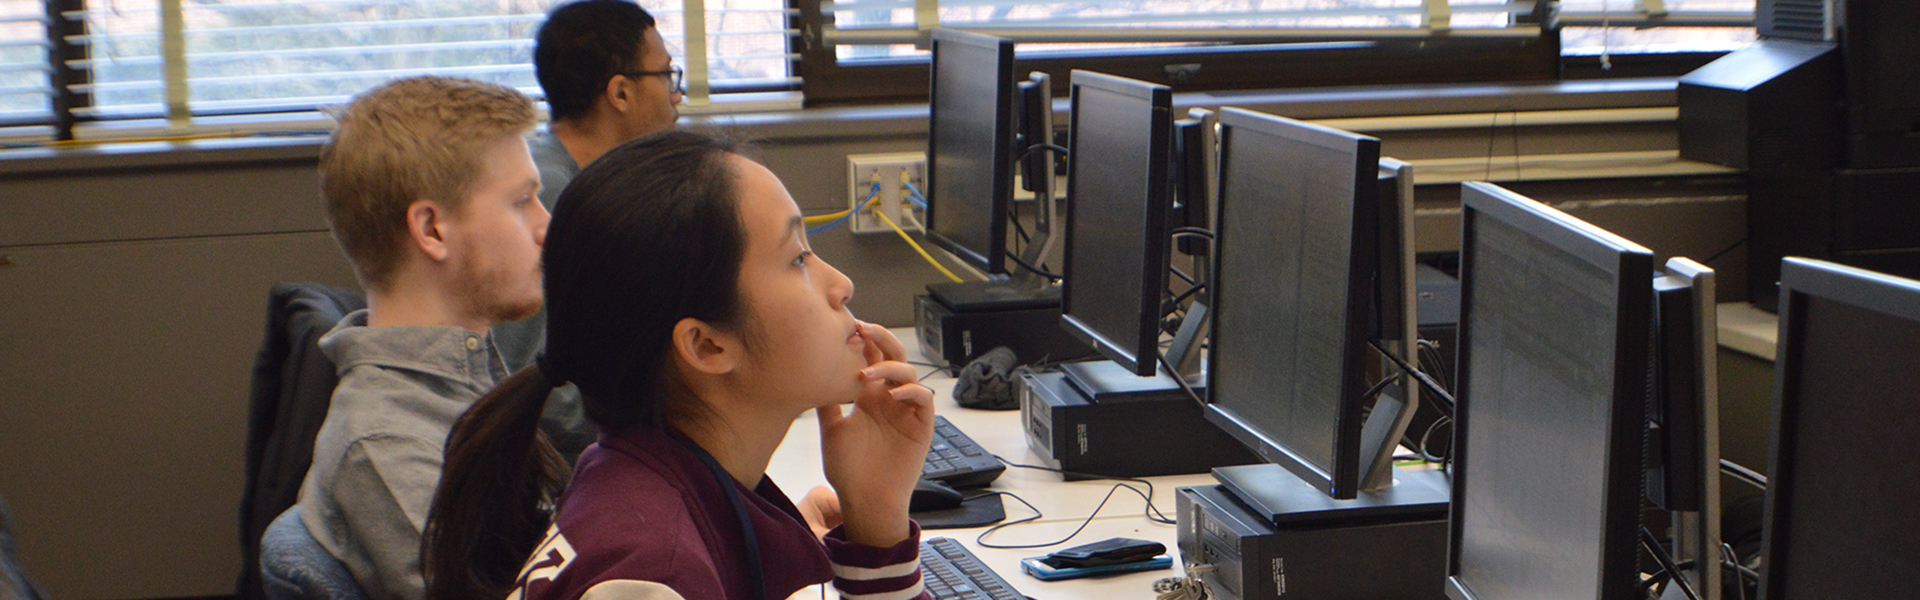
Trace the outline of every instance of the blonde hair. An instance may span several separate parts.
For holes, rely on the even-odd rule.
[[[416,200],[433,199],[458,212],[479,179],[486,152],[505,139],[526,135],[535,125],[534,105],[528,97],[509,87],[462,78],[427,76],[395,80],[360,94],[334,115],[339,125],[320,155],[319,168],[328,221],[334,237],[353,265],[363,287],[385,288],[404,255],[407,210]]]

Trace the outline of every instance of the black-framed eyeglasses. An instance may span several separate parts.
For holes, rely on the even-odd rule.
[[[666,70],[656,71],[639,71],[620,73],[620,75],[631,78],[636,78],[642,76],[667,76],[672,90],[684,94],[685,90],[684,83],[684,71],[681,67],[675,66]]]

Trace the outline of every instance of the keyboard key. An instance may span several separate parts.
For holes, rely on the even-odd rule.
[[[1007,469],[986,450],[943,417],[936,415],[935,437],[930,446],[922,472],[923,478],[939,481],[950,486],[962,489],[986,486]]]

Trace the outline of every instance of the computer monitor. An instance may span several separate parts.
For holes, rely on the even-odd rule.
[[[1650,377],[1653,254],[1647,249],[1548,206],[1490,184],[1473,182],[1462,185],[1461,312],[1447,594],[1457,600],[1512,600],[1548,598],[1640,599],[1639,557],[1643,437]]]
[[[1715,564],[1721,561],[1719,449],[1717,363],[1716,275],[1712,269],[1683,257],[1670,258],[1653,281],[1655,322],[1652,395],[1649,399],[1646,462],[1646,495],[1655,506],[1672,512],[1672,555],[1677,563]],[[1695,568],[1684,573],[1692,588],[1705,600],[1721,598],[1720,570]]]
[[[1076,69],[1071,75],[1071,115],[1062,302],[1063,325],[1076,337],[1098,349],[1100,353],[1140,377],[1154,376],[1158,371],[1161,306],[1167,286],[1169,234],[1168,168],[1171,138],[1171,90],[1166,86]]]
[[[1218,120],[1212,110],[1191,109],[1188,118],[1175,121],[1174,127],[1172,167],[1170,171],[1172,192],[1172,226],[1197,228],[1210,231],[1212,227],[1212,208],[1218,184]],[[1178,239],[1174,247],[1179,253],[1199,259],[1206,259],[1208,241],[1196,236]],[[1196,271],[1206,271],[1198,266],[1202,263],[1196,263]]]
[[[1836,264],[1801,258],[1786,258],[1782,264],[1770,474],[1768,478],[1760,599],[1912,597],[1920,586],[1920,514],[1911,507],[1920,494],[1920,477],[1915,477],[1910,447],[1920,424],[1920,379],[1912,372],[1920,362],[1920,282]]]
[[[1013,41],[989,36],[941,29],[933,31],[927,185],[927,237],[935,244],[990,275],[1006,274],[1007,221],[1013,186]]]
[[[1235,107],[1220,111],[1220,182],[1216,220],[1206,416],[1265,459],[1334,499],[1356,499],[1369,481],[1376,487],[1392,484],[1390,453],[1411,417],[1412,387],[1403,379],[1393,400],[1373,389],[1368,362],[1378,359],[1375,342],[1403,353],[1416,334],[1411,307],[1410,181],[1403,163],[1393,163],[1384,192],[1378,139]],[[1215,474],[1250,504],[1265,504],[1226,470]],[[1278,516],[1283,501],[1262,509]]]

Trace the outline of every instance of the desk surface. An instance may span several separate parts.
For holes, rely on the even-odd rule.
[[[923,538],[950,537],[961,542],[1022,593],[1037,598],[1151,598],[1153,581],[1179,573],[1175,525],[1152,522],[1145,517],[1146,503],[1137,495],[1122,490],[1115,494],[1089,526],[1066,544],[1044,548],[1009,550],[982,548],[975,539],[985,528],[933,530],[923,532]],[[987,540],[999,544],[1026,544],[1059,540],[1080,525],[1115,485],[1110,481],[1064,482],[1058,474],[1030,469],[1009,468],[988,489],[1012,493],[1031,503],[1045,515],[1042,519],[1002,529]],[[1174,569],[1045,583],[1024,574],[1018,564],[1021,559],[1113,537],[1128,537],[1162,542],[1176,558]],[[951,395],[955,380],[941,372],[923,381],[935,391],[935,410],[988,450],[1010,461],[1033,465],[1041,464],[1039,457],[1028,448],[1019,411],[985,411],[958,407]],[[797,496],[825,482],[819,450],[818,422],[812,411],[798,419],[770,462],[768,474],[791,495]],[[1153,483],[1154,504],[1169,518],[1175,517],[1175,487],[1214,484],[1210,474],[1145,478]],[[915,362],[922,362],[910,328],[896,328],[892,331],[907,344]],[[1033,514],[1019,502],[1004,498],[1009,521]],[[796,593],[795,598],[820,598],[818,588]],[[919,367],[922,375],[932,367]]]
[[[1719,345],[1769,361],[1774,361],[1777,345],[1778,319],[1776,315],[1762,311],[1751,304],[1743,303],[1724,303],[1716,305]]]

